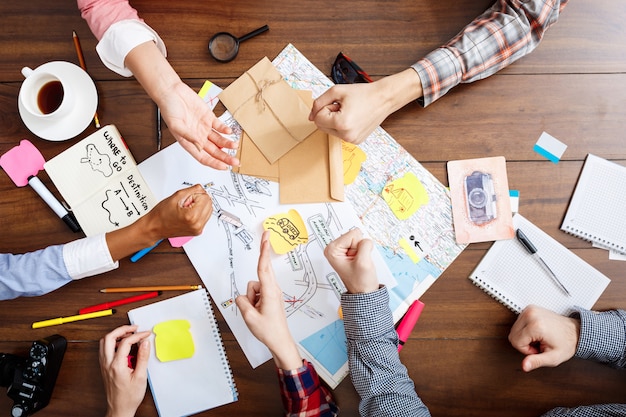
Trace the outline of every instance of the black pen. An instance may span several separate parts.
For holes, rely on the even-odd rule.
[[[156,135],[157,143],[157,151],[160,151],[161,149],[162,134],[161,129],[161,115],[160,108],[161,107],[157,106],[156,113],[157,119],[156,123],[157,137]]]
[[[556,275],[552,270],[541,257],[537,252],[536,248],[524,233],[518,228],[516,232],[516,237],[522,244],[529,253],[535,257],[549,274],[556,284],[569,296],[572,296],[569,292],[557,277]]]

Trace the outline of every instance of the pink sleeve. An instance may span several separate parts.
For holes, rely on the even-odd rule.
[[[119,21],[131,19],[144,21],[140,19],[136,10],[130,6],[128,0],[77,0],[78,7],[82,16],[87,22],[92,32],[99,41],[110,26]]]

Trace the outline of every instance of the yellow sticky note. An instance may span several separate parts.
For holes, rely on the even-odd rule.
[[[154,326],[153,331],[156,335],[155,340],[155,348],[157,357],[161,362],[165,362],[190,358],[194,355],[195,348],[192,336],[189,330],[191,326],[188,320],[176,319],[162,322]]]
[[[308,242],[308,234],[304,222],[299,214],[296,210],[292,209],[287,213],[280,213],[276,215],[268,217],[263,224],[264,229],[270,231],[270,243],[272,247],[277,254],[284,254],[289,252],[299,245]]]
[[[398,219],[403,220],[408,218],[412,215],[423,205],[427,204],[429,200],[428,193],[423,185],[413,173],[407,172],[404,176],[389,183],[385,186],[382,192],[382,196]]]
[[[357,146],[351,143],[342,140],[343,171],[344,173],[344,184],[347,185],[352,183],[356,178],[364,161],[366,160],[366,153]]]
[[[414,251],[412,246],[411,245],[404,237],[399,240],[399,244],[401,247],[407,254],[413,262],[413,263],[417,263],[421,260],[420,259],[419,255]]]

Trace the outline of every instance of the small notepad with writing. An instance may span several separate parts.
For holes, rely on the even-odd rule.
[[[611,281],[603,274],[518,213],[513,218],[514,229],[520,228],[537,249],[537,255],[541,257],[562,283],[571,295],[565,294],[557,285],[536,256],[529,253],[518,239],[500,240],[495,242],[469,277],[474,284],[513,311],[519,313],[530,304],[541,306],[557,313],[567,315],[574,311],[576,307],[591,309]]]
[[[626,167],[594,155],[588,154],[564,219],[561,230],[594,243],[601,247],[614,250],[620,253],[626,253],[626,217],[623,212],[626,207]]]
[[[116,126],[108,124],[70,147],[44,164],[45,170],[73,212],[86,236],[90,236],[119,229],[131,224],[148,212],[158,203],[138,169],[136,162]]]
[[[200,289],[188,293],[128,311],[130,323],[138,325],[138,331],[152,331],[150,356],[148,363],[148,375],[150,388],[160,417],[176,417],[192,415],[222,405],[237,401],[237,392],[229,363],[226,356],[218,326],[206,290]]]

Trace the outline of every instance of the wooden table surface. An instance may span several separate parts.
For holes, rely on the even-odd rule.
[[[607,0],[572,0],[536,51],[489,79],[458,87],[426,109],[412,103],[387,119],[382,126],[443,183],[447,184],[446,162],[450,160],[505,155],[510,188],[520,190],[520,213],[613,280],[596,305],[597,309],[626,308],[626,286],[623,262],[609,261],[606,253],[558,230],[586,154],[591,153],[626,164],[626,2]],[[143,0],[132,2],[143,18],[164,38],[172,65],[189,85],[197,90],[206,78],[224,87],[264,56],[272,59],[290,42],[326,74],[337,53],[343,50],[375,78],[402,70],[445,41],[491,4],[491,0],[315,1],[271,0],[208,2]],[[523,357],[508,344],[507,336],[516,316],[472,284],[467,277],[491,244],[471,244],[421,298],[427,306],[401,355],[420,395],[434,416],[536,416],[555,406],[625,401],[626,383],[623,373],[595,363],[575,359],[554,369],[542,369],[526,375],[519,366]],[[139,163],[155,152],[155,106],[134,79],[125,79],[104,68],[95,51],[96,42],[72,1],[0,2],[0,154],[27,138],[49,159],[95,130],[93,125],[73,140],[52,143],[38,138],[28,131],[17,114],[17,99],[23,66],[35,67],[52,59],[78,63],[72,40],[72,29],[79,33],[89,73],[95,79],[99,96],[98,111],[102,124],[116,123]],[[107,286],[201,282],[184,252],[162,245],[136,265],[125,259],[114,272],[76,282],[45,296],[0,302],[0,352],[23,354],[34,340],[59,332],[70,341],[51,402],[38,416],[104,415],[105,399],[98,364],[98,339],[114,328],[127,322],[126,305],[114,316],[39,330],[29,328],[33,321],[72,313],[81,307],[105,301],[98,289]],[[77,239],[29,187],[17,188],[4,173],[0,174],[0,252],[21,253]],[[240,395],[238,402],[202,413],[207,416],[237,415],[254,416],[280,415],[282,409],[273,364],[269,362],[252,370],[221,315],[219,324]],[[267,23],[270,32],[242,43],[239,56],[229,64],[216,63],[207,53],[208,38],[219,30],[241,35]],[[532,146],[544,130],[569,145],[561,161],[555,165],[533,152]],[[334,392],[343,415],[358,415],[358,396],[348,378]],[[137,416],[156,416],[153,400],[148,391]],[[9,415],[10,399],[0,393],[0,415]],[[174,140],[165,127],[164,146]],[[48,186],[52,185],[45,172],[39,176]]]

